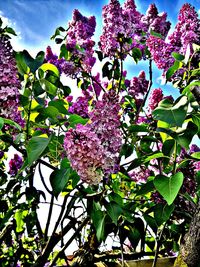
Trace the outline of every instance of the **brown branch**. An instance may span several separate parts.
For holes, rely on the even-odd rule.
[[[95,254],[94,258],[94,262],[104,261],[109,259],[116,259],[121,258],[121,252],[114,253],[112,252],[104,252],[106,253],[99,254]],[[136,253],[123,253],[124,259],[125,260],[136,260],[141,258],[145,256],[154,256],[155,254],[155,252],[140,252]]]
[[[80,232],[85,225],[86,225],[89,220],[89,217],[86,217],[80,225],[76,230],[69,240],[68,240],[64,246],[58,253],[53,260],[49,267],[53,267],[56,262],[61,255],[65,253],[64,252],[66,249],[72,242]]]
[[[196,211],[191,222],[189,230],[187,234],[185,235],[183,243],[182,242],[180,250],[182,257],[182,258],[184,261],[188,266],[189,267],[197,267],[200,261],[200,200],[197,205]]]
[[[153,80],[152,64],[152,59],[150,59],[149,62],[149,81],[146,95],[145,96],[141,105],[140,106],[136,115],[135,122],[137,122],[139,115],[141,111],[145,104],[151,89],[151,87],[153,83],[152,79]]]

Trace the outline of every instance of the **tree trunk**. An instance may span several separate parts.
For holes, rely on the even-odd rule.
[[[188,266],[189,267],[200,267],[200,200],[197,205],[196,211],[192,220],[190,226],[188,233],[185,235],[183,243],[181,246],[180,251],[182,258],[184,261]]]

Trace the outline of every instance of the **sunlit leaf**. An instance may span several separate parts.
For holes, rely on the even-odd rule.
[[[184,177],[182,172],[179,172],[169,177],[162,175],[157,175],[154,180],[154,184],[159,193],[163,196],[163,198],[167,201],[168,205],[171,205],[174,201],[177,196],[180,189],[183,183],[183,181]]]

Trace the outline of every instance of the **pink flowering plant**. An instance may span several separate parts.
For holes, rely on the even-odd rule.
[[[134,0],[128,0],[122,5],[116,0],[112,0],[103,7],[103,27],[99,42],[94,41],[96,22],[94,15],[88,18],[75,9],[72,19],[66,28],[58,27],[52,37],[59,46],[60,52],[57,56],[49,46],[45,52],[39,52],[34,59],[26,50],[14,52],[9,40],[14,32],[10,27],[0,28],[0,217],[0,266],[26,266],[42,267],[67,266],[72,262],[78,266],[90,266],[99,261],[121,261],[141,258],[145,256],[154,257],[154,267],[158,257],[171,256],[181,252],[183,260],[191,267],[186,254],[181,251],[182,242],[199,207],[200,163],[200,150],[198,143],[200,128],[199,106],[200,100],[199,64],[200,50],[200,20],[196,11],[190,4],[184,4],[179,13],[178,21],[172,33],[168,34],[171,24],[167,19],[167,13],[159,13],[155,4],[150,5],[145,15],[137,10]],[[162,71],[162,79],[174,89],[174,95],[166,95],[161,88],[154,88],[153,63]],[[75,239],[79,249],[69,258],[68,248]],[[38,215],[43,202],[48,208],[48,215],[42,218]],[[139,74],[129,73],[127,63],[129,59],[134,67],[140,70]],[[147,66],[146,70],[139,69],[142,60]],[[76,86],[70,86],[70,80],[76,81]],[[39,177],[43,185],[42,189],[37,183]],[[58,209],[58,215],[54,216],[54,209]]]

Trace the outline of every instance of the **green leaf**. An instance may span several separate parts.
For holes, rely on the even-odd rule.
[[[53,191],[54,194],[56,198],[57,198],[59,194],[63,191],[67,184],[69,180],[70,176],[70,169],[57,169],[52,172],[50,176],[50,181]]]
[[[195,114],[193,114],[192,117],[192,119],[195,124],[198,128],[198,132],[200,132],[200,116]]]
[[[189,121],[189,122],[186,129],[181,133],[171,133],[171,136],[183,147],[187,149],[189,149],[189,146],[194,136],[197,132],[198,131],[198,127],[193,122]]]
[[[123,144],[121,150],[120,155],[123,156],[124,154],[125,158],[126,158],[132,155],[133,151],[133,145],[131,144]]]
[[[163,153],[159,152],[155,152],[155,153],[151,155],[146,157],[143,162],[146,163],[153,159],[161,158],[165,157]]]
[[[57,117],[59,114],[59,112],[57,108],[53,106],[50,106],[46,107],[43,111],[43,112],[45,116],[53,119],[57,119]]]
[[[85,119],[80,116],[76,114],[73,114],[69,116],[69,121],[70,127],[74,128],[77,124],[80,124],[85,125],[88,121],[88,119]]]
[[[190,94],[193,88],[193,87],[198,86],[199,88],[200,84],[200,81],[194,81],[189,84],[189,85],[185,87],[182,93],[183,94],[187,95]]]
[[[184,177],[182,172],[179,172],[174,175],[170,177],[169,177],[162,175],[157,175],[154,180],[154,184],[159,193],[163,196],[163,198],[167,201],[168,205],[171,205],[174,201],[183,183],[183,181]]]
[[[29,142],[27,148],[27,158],[28,162],[27,162],[29,166],[41,156],[44,151],[47,147],[51,139],[51,137],[47,138],[41,137],[35,136],[37,137],[32,137]]]
[[[14,30],[10,27],[6,27],[5,30],[5,32],[13,35],[17,36],[17,35]]]
[[[95,51],[97,54],[99,60],[102,61],[104,57],[103,58],[103,53],[101,51],[95,50]]]
[[[60,113],[64,114],[68,114],[68,112],[65,106],[66,104],[67,103],[63,101],[65,100],[61,100],[62,99],[58,100],[53,100],[48,103],[48,106],[52,106],[56,108]]]
[[[150,181],[145,182],[147,183],[142,184],[140,188],[137,192],[136,194],[137,196],[140,195],[144,195],[154,190],[154,185],[152,180]]]
[[[169,156],[169,158],[172,154],[174,150],[175,142],[175,140],[173,139],[170,139],[166,140],[163,144],[162,151],[165,156]]]
[[[161,128],[168,129],[170,126],[168,123],[158,120],[157,125],[158,128]],[[160,136],[161,136],[163,142],[167,139],[168,135],[166,134],[168,133],[160,132]]]
[[[62,46],[60,48],[60,53],[59,58],[66,58],[64,59],[69,60],[69,51],[67,49],[66,44],[62,44]]]
[[[115,224],[116,226],[117,224],[119,216],[122,214],[122,208],[118,205],[120,204],[118,204],[113,201],[109,202],[111,203],[106,203],[105,207],[108,213],[108,214],[112,220]]]
[[[150,33],[151,35],[159,38],[163,38],[163,36],[161,34],[156,32],[151,29],[150,28]]]
[[[191,156],[196,159],[199,159],[200,161],[200,152],[194,152],[196,153],[192,153]]]
[[[102,69],[103,78],[106,77],[108,77],[109,81],[112,77],[112,65],[109,61],[105,63]],[[109,67],[110,65],[110,69]]]
[[[18,70],[21,75],[23,76],[24,74],[28,74],[30,71],[30,69],[27,65],[24,58],[23,52],[15,52],[15,57],[17,65]]]
[[[60,73],[57,67],[54,65],[50,63],[44,63],[41,67],[40,65],[40,69],[45,72],[47,71],[51,71],[52,72],[58,77],[60,76]]]
[[[130,133],[141,132],[149,132],[148,127],[148,125],[142,124],[140,125],[131,125],[128,129]]]
[[[11,120],[7,119],[3,119],[5,124],[8,124],[15,127],[16,128],[20,131],[22,130],[21,126],[15,122]]]
[[[176,52],[172,52],[172,56],[178,61],[183,61],[185,57],[183,55]]]
[[[175,205],[174,204],[170,205],[165,205],[161,203],[160,203],[156,205],[154,211],[154,217],[159,227],[162,223],[163,223],[167,221],[170,217],[175,208]]]
[[[4,119],[0,117],[0,130],[3,128],[4,124]]]
[[[144,219],[149,227],[153,230],[156,235],[157,232],[157,228],[158,230],[157,224],[155,218],[154,218],[151,216],[147,214],[145,214],[143,215]]]
[[[132,51],[132,56],[136,64],[137,64],[140,59],[141,61],[142,55],[142,53],[140,49],[138,48],[133,48]]]
[[[166,122],[172,126],[177,126],[181,127],[185,119],[187,113],[188,103],[187,98],[186,96],[182,96],[178,98],[173,107],[166,108],[162,107],[157,107],[152,113],[154,119]]]
[[[45,92],[41,86],[40,82],[37,80],[33,83],[33,88],[34,94],[36,97],[44,93]]]
[[[40,82],[40,84],[42,88],[43,89],[48,93],[54,96],[57,94],[57,89],[58,89],[56,85],[55,85],[49,81],[43,78],[39,80]]]
[[[194,43],[192,45],[194,51],[196,52],[200,50],[200,46]]]
[[[175,61],[173,65],[174,66],[172,66],[167,70],[166,75],[166,79],[169,80],[170,80],[170,79],[175,72],[180,68],[182,67],[182,63],[178,61]]]
[[[96,230],[97,239],[100,241],[106,240],[105,239],[105,229],[106,215],[103,211],[99,210],[94,211],[96,212],[92,212],[92,219],[94,226]]]
[[[16,223],[17,225],[16,229],[16,233],[17,231],[18,233],[23,231],[24,230],[23,225],[24,227],[24,218],[27,216],[28,212],[27,210],[23,211],[21,210],[17,210],[14,217],[15,217]]]

